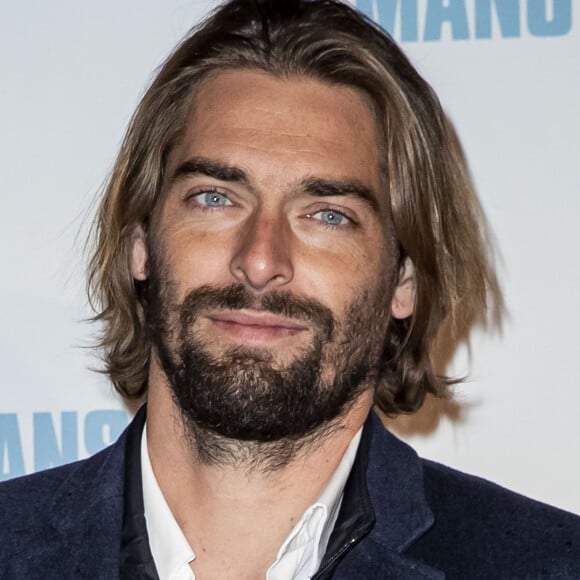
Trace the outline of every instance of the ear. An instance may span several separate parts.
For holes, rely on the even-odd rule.
[[[391,305],[391,313],[394,318],[399,319],[405,319],[412,315],[414,310],[416,295],[416,285],[415,268],[410,258],[406,257],[400,269],[397,284],[394,290]]]
[[[130,271],[134,279],[141,281],[147,280],[149,274],[148,261],[148,252],[145,233],[142,225],[137,225],[133,231],[131,238]]]

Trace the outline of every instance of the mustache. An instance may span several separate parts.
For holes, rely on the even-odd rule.
[[[319,336],[324,340],[329,340],[333,334],[335,323],[332,312],[318,301],[310,298],[297,297],[287,292],[273,291],[258,297],[254,296],[246,287],[240,284],[223,287],[217,287],[206,285],[189,291],[179,306],[180,325],[182,329],[189,328],[201,311],[225,309],[230,310],[252,309],[253,310],[267,312],[305,321],[315,327]]]

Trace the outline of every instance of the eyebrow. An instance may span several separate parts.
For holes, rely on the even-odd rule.
[[[196,175],[204,175],[221,181],[230,182],[240,182],[245,184],[249,184],[249,180],[245,171],[237,167],[231,166],[212,160],[201,157],[195,157],[184,162],[178,166],[171,176],[171,183]]]
[[[316,197],[336,197],[347,196],[356,198],[361,200],[375,212],[379,212],[379,204],[377,195],[372,189],[356,181],[329,180],[321,178],[310,177],[301,181],[298,189],[309,195]],[[176,168],[170,179],[170,185],[183,179],[194,176],[202,175],[226,182],[235,182],[250,186],[250,179],[244,169],[202,157],[194,157],[185,161]]]
[[[357,198],[361,200],[375,212],[379,212],[379,205],[377,196],[372,189],[355,181],[338,181],[315,178],[308,178],[302,182],[302,190],[313,196],[319,197],[340,196],[348,196]]]

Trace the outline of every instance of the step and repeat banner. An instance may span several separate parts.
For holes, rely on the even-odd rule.
[[[430,404],[416,417],[394,421],[393,428],[425,456],[496,481],[532,497],[580,513],[580,382],[576,368],[580,359],[580,35],[576,1],[568,0],[358,0],[358,7],[391,32],[438,93],[460,137],[498,248],[498,268],[508,311],[500,331],[474,331],[469,346],[460,346],[447,371],[469,377],[457,390],[455,405]],[[97,329],[85,320],[91,315],[84,293],[85,241],[103,181],[111,167],[126,124],[153,73],[182,35],[217,3],[191,0],[101,0],[97,1],[32,0],[0,6],[0,352],[0,481],[88,456],[117,439],[132,415],[101,374],[98,354],[91,347]]]

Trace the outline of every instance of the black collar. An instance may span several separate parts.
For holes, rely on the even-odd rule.
[[[146,417],[145,404],[138,412],[128,430],[125,453],[124,498],[124,510],[121,540],[121,557],[120,580],[160,580],[157,572],[150,549],[144,513],[144,508],[141,473],[141,437]],[[366,476],[369,452],[372,435],[371,420],[369,416],[365,424],[354,464],[345,486],[341,507],[324,557],[318,572],[312,579],[325,580],[332,577],[333,572],[343,556],[371,530],[376,520],[367,488]]]
[[[124,495],[124,509],[121,539],[120,580],[159,580],[159,578],[150,549],[144,513],[144,505],[141,472],[141,438],[146,418],[146,405],[143,405],[136,415],[128,430],[125,451]]]

